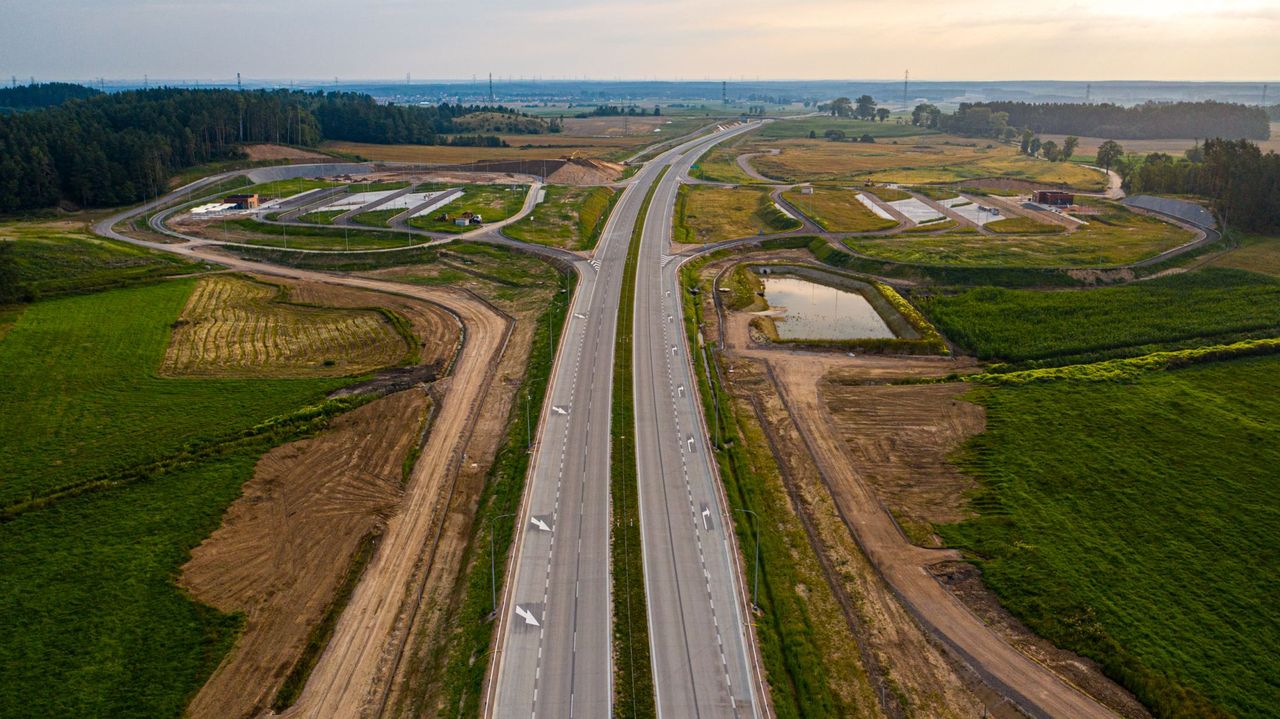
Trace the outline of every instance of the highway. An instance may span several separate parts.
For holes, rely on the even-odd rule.
[[[635,301],[634,371],[636,446],[640,492],[640,513],[651,641],[659,717],[757,717],[765,714],[759,690],[759,676],[740,587],[741,576],[729,508],[725,504],[698,402],[690,355],[683,322],[678,259],[669,257],[675,199],[680,182],[700,153],[692,151],[678,160],[659,184],[644,223]]]
[[[739,127],[698,138],[663,153],[640,168],[607,221],[589,271],[583,271],[573,299],[541,417],[526,494],[518,518],[513,563],[498,615],[498,639],[485,712],[489,717],[606,717],[611,714],[612,684],[609,473],[612,384],[618,307],[628,246],[646,194],[664,166],[690,162],[712,144],[745,130]],[[732,690],[725,683],[725,673],[715,670],[696,680],[674,675],[672,687],[659,686],[666,716],[717,716],[752,715],[754,691],[735,654]],[[728,547],[714,546],[711,581],[722,584],[715,593],[724,645],[731,654],[744,646],[742,618],[736,613],[734,574],[727,557]],[[691,597],[660,594],[674,589],[663,579],[649,585],[649,606],[661,614],[663,622],[714,621],[705,593],[695,606]],[[705,631],[701,640],[690,643],[654,642],[663,664],[687,664],[692,647],[700,658],[716,644],[715,634]],[[661,572],[674,561],[672,537],[661,537],[655,524],[645,538],[646,566]],[[684,700],[692,685],[706,692],[707,701],[694,708]],[[687,605],[691,615],[670,617],[670,607]],[[671,530],[683,536],[692,529],[688,519]],[[673,447],[685,439],[662,433],[661,438]],[[680,575],[699,555],[683,556]],[[717,511],[714,534],[724,536]],[[649,273],[643,263],[640,275],[656,274],[656,259]],[[692,554],[695,544],[680,548],[679,555]],[[648,298],[643,307],[660,305],[659,298]],[[646,238],[654,231],[646,220]],[[641,472],[642,486],[650,475]]]

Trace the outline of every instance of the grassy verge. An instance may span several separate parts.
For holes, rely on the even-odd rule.
[[[631,719],[657,716],[650,653],[639,508],[637,468],[635,450],[635,422],[632,371],[634,352],[634,305],[638,260],[645,220],[653,196],[666,171],[665,167],[650,187],[642,205],[631,237],[625,266],[617,324],[617,336],[612,395],[610,493],[611,508],[610,549],[613,611],[614,712],[616,716]]]
[[[486,223],[490,223],[504,220],[516,214],[522,208],[528,189],[526,185],[465,185],[461,196],[455,199],[439,211],[412,218],[407,223],[412,226],[431,231],[457,234],[475,229],[476,226],[457,226],[453,220],[467,211],[480,215]],[[437,219],[447,215],[447,220]]]
[[[508,515],[517,511],[524,489],[530,458],[528,450],[532,439],[526,428],[525,411],[542,406],[550,378],[553,357],[557,349],[576,277],[565,276],[565,291],[537,318],[525,376],[509,414],[505,440],[496,457],[481,494],[464,572],[459,581],[462,593],[458,607],[447,624],[450,634],[442,650],[428,659],[432,665],[411,673],[423,684],[406,687],[406,702],[427,701],[426,696],[440,694],[439,705],[448,708],[443,717],[478,717],[494,636],[492,590],[500,596],[507,578],[507,567],[501,559],[508,556],[516,524]],[[496,588],[492,586],[488,556],[490,536],[499,562]]]
[[[984,225],[985,229],[998,234],[1061,234],[1067,230],[1063,225],[1040,222],[1028,217],[1018,216],[1016,217],[1008,217],[990,222]]]
[[[812,255],[821,262],[834,267],[864,274],[950,286],[994,285],[1005,287],[1079,287],[1084,282],[1056,269],[1020,267],[972,267],[904,263],[856,255],[837,249],[821,238],[811,238],[807,244]]]
[[[1108,675],[1129,689],[1158,717],[1271,717],[1280,703],[1280,653],[1280,625],[1272,608],[1279,591],[1280,484],[1275,481],[1280,455],[1280,357],[1268,356],[1202,364],[1172,371],[1147,371],[1116,381],[1046,381],[978,390],[975,398],[987,408],[987,431],[969,444],[961,462],[981,483],[973,502],[977,518],[938,529],[949,544],[966,549],[980,563],[984,579],[1006,607],[1046,639],[1098,661]]]
[[[229,241],[266,247],[276,247],[288,249],[337,250],[385,249],[405,247],[426,242],[427,238],[404,232],[382,231],[367,229],[349,229],[319,226],[315,227],[270,225],[250,218],[242,218],[227,222],[227,226],[239,232],[252,234],[244,235],[233,233],[225,238]],[[207,230],[211,239],[221,240],[216,225]]]
[[[701,287],[695,264],[682,269],[684,317],[694,360],[694,368],[703,409],[713,436],[716,461],[729,503],[744,567],[751,567],[758,538],[761,562],[757,616],[754,624],[776,714],[779,718],[802,717],[840,717],[858,715],[859,703],[833,691],[833,676],[845,681],[864,672],[856,660],[843,664],[830,662],[831,650],[816,628],[818,621],[811,613],[813,595],[829,590],[817,570],[797,560],[792,548],[808,549],[808,541],[790,509],[785,493],[771,489],[766,477],[778,471],[760,428],[747,417],[738,415],[733,397],[723,388],[718,367],[698,340],[702,305],[687,289]],[[738,512],[739,508],[749,510],[762,519],[760,524]]]

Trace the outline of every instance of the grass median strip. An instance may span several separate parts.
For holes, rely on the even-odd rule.
[[[631,719],[656,716],[643,570],[635,446],[634,398],[632,380],[635,290],[643,222],[657,187],[665,173],[665,168],[651,186],[641,207],[633,231],[625,265],[618,319],[612,396],[610,493],[612,523],[610,532],[614,651],[614,715],[620,718]]]

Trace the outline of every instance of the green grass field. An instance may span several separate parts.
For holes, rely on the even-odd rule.
[[[172,582],[189,551],[219,525],[224,508],[236,498],[264,448],[239,452],[193,469],[168,473],[126,487],[71,498],[0,524],[0,649],[0,718],[65,716],[129,718],[180,717],[191,694],[196,691],[233,643],[240,621],[190,601]]]
[[[819,138],[823,138],[825,132],[833,129],[843,131],[848,137],[855,138],[867,134],[877,138],[894,138],[938,134],[934,131],[906,124],[899,124],[895,122],[878,122],[826,116],[793,119],[768,123],[754,134],[760,138],[766,140],[796,138],[809,138],[811,131]]]
[[[525,185],[468,185],[463,187],[463,195],[429,216],[416,217],[408,221],[412,226],[431,231],[451,233],[462,233],[476,227],[462,227],[455,225],[452,219],[468,211],[479,214],[483,217],[485,224],[508,219],[522,208],[528,189]],[[446,213],[451,219],[447,221],[437,220],[441,213]]]
[[[728,188],[705,186],[681,185],[678,192],[674,216],[674,242],[688,244],[703,244],[753,235],[775,233],[798,229],[802,226],[800,222],[782,213],[774,204],[767,190],[751,188]]]
[[[609,187],[552,186],[547,188],[545,198],[526,218],[505,228],[503,232],[514,239],[573,250],[588,250],[595,246],[607,218],[620,193]]]
[[[381,231],[327,227],[309,227],[269,225],[250,218],[240,218],[226,223],[236,231],[225,238],[230,241],[266,247],[320,250],[348,250],[402,248],[421,243],[430,239],[405,232],[385,230]],[[209,235],[214,239],[220,240],[224,238],[215,226]]]
[[[831,232],[870,232],[896,227],[898,223],[893,220],[887,220],[876,215],[858,200],[856,191],[830,188],[814,188],[811,194],[805,195],[794,189],[782,193],[782,197],[807,215],[824,230]]]
[[[149,281],[170,275],[199,272],[204,266],[169,255],[148,250],[124,243],[98,238],[88,233],[81,222],[34,221],[0,223],[0,266],[10,266],[17,286],[16,295],[30,298],[79,293]]]
[[[325,210],[306,213],[297,217],[297,221],[314,224],[325,225],[332,225],[334,220],[339,216],[346,213],[348,210]]]
[[[1237,270],[1209,269],[1115,287],[1059,292],[981,288],[950,295],[919,297],[919,306],[950,340],[981,358],[1020,362],[1041,360],[1059,364],[1063,359],[1129,356],[1157,350],[1212,344],[1234,339],[1280,335],[1280,280]]]
[[[5,468],[5,481],[0,486],[0,508],[162,459],[185,449],[229,437],[271,417],[321,399],[327,391],[344,384],[344,380],[207,380],[161,379],[156,376],[171,330],[194,285],[194,280],[177,280],[160,284],[40,302],[28,307],[0,342],[0,367],[5,367],[6,379],[0,386],[0,462]]]
[[[1252,271],[1280,277],[1280,237],[1255,235],[1246,235],[1240,238],[1240,245],[1209,262],[1211,266],[1226,267]]]
[[[1133,382],[1053,382],[978,391],[977,400],[988,408],[988,429],[966,451],[964,463],[982,483],[973,501],[978,518],[938,529],[949,544],[967,549],[979,558],[985,580],[1010,610],[1048,640],[1098,660],[1108,674],[1129,688],[1159,717],[1273,717],[1280,700],[1280,619],[1275,610],[1280,582],[1280,485],[1275,480],[1280,454],[1280,357],[1228,361],[1148,374]]]
[[[1062,225],[1040,222],[1031,218],[1022,216],[1015,216],[993,221],[984,225],[985,229],[998,234],[1057,234],[1065,232],[1066,228]]]

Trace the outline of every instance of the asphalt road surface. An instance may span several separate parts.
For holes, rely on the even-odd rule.
[[[685,154],[661,180],[645,220],[635,298],[634,382],[640,510],[652,650],[659,715],[667,717],[754,717],[763,715],[746,608],[739,591],[741,577],[729,508],[725,505],[699,408],[690,354],[702,349],[688,346],[684,329],[677,261],[668,256],[672,235],[672,215],[679,181],[701,152]]]
[[[594,271],[583,272],[571,306],[541,420],[525,501],[518,517],[513,569],[499,612],[499,641],[486,714],[493,717],[608,717],[612,710],[612,675],[609,516],[610,417],[617,314],[628,245],[646,193],[663,167],[678,162],[691,163],[707,146],[742,131],[733,128],[681,144],[647,163],[630,183],[608,221],[591,264]],[[698,569],[698,584],[715,583],[719,615],[713,615],[705,591],[696,605],[663,579],[650,584],[650,609],[661,613],[663,642],[654,642],[662,665],[687,666],[690,657],[719,656],[721,641],[734,666],[728,673],[714,666],[700,666],[696,675],[674,674],[670,690],[663,682],[669,673],[657,674],[666,716],[717,716],[752,715],[754,691],[745,672],[743,627],[734,597],[735,585],[727,548],[718,538],[711,549],[713,573],[705,578]],[[673,539],[654,525],[645,537],[646,566],[661,572],[680,557],[681,576],[699,566],[695,542],[672,553]],[[706,621],[696,642],[668,642],[667,625]],[[694,685],[707,694],[696,706],[685,701]],[[670,452],[687,438],[662,432]],[[656,275],[657,261],[641,265],[640,276]],[[688,515],[674,530],[682,537],[691,533]],[[718,508],[712,536],[723,536]],[[687,605],[689,617],[668,610]],[[685,423],[680,431],[702,433]],[[641,473],[642,484],[656,475]],[[735,677],[732,689],[726,683],[726,676]],[[679,462],[664,468],[676,472]],[[696,477],[710,476],[699,468]],[[721,628],[712,633],[713,619]]]

